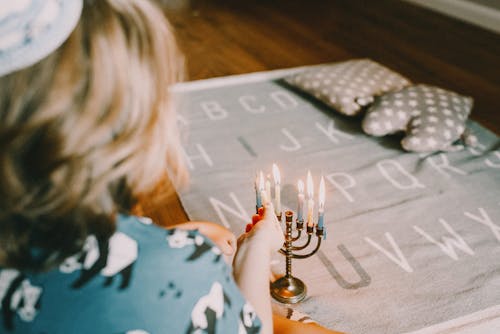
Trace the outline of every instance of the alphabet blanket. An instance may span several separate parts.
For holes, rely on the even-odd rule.
[[[305,281],[309,294],[302,303],[286,308],[307,314],[326,327],[353,333],[445,333],[500,332],[500,142],[497,136],[474,122],[467,124],[480,141],[476,147],[453,152],[441,152],[425,155],[401,151],[398,136],[375,138],[363,133],[359,119],[346,118],[305,96],[286,88],[279,78],[301,70],[297,68],[180,84],[174,88],[180,110],[179,125],[189,134],[183,146],[192,177],[190,188],[179,193],[190,219],[218,221],[240,235],[255,210],[254,174],[261,170],[270,174],[272,162],[281,169],[281,195],[283,208],[297,211],[297,183],[310,169],[317,187],[320,175],[324,176],[326,184],[325,224],[327,236],[317,254],[307,259],[293,260],[293,274]],[[283,257],[277,254],[273,271],[284,272]]]

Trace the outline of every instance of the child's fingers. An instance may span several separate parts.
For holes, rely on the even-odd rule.
[[[246,227],[245,232],[247,233],[260,221],[270,217],[266,216],[270,213],[272,214],[271,219],[274,223],[274,225],[278,225],[279,226],[279,222],[274,214],[274,207],[272,203],[273,202],[266,202],[263,207],[258,208],[258,214],[254,214],[252,217],[252,223],[247,224]],[[281,231],[281,226],[280,228]]]
[[[264,215],[264,211],[265,211],[264,207],[259,207],[258,210],[258,215],[262,217]]]
[[[258,214],[254,214],[252,217],[252,223],[247,224],[246,227],[245,232],[248,233],[252,228],[255,225],[260,221],[263,219],[265,210],[264,207],[260,207],[258,210]]]
[[[274,206],[272,202],[268,202],[263,205],[263,213],[264,217],[267,213],[270,213],[268,212],[274,213]]]

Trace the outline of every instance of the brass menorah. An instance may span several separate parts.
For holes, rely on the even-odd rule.
[[[283,247],[279,250],[286,258],[286,271],[284,276],[271,283],[271,295],[278,301],[284,303],[292,304],[300,302],[306,297],[307,289],[303,281],[292,275],[292,259],[304,259],[310,257],[319,250],[324,233],[323,224],[306,224],[307,239],[304,244],[295,247],[294,243],[300,239],[304,228],[304,221],[297,219],[295,229],[298,233],[294,237],[292,225],[293,221],[293,211],[285,211],[285,241]],[[316,247],[308,253],[304,254],[298,254],[295,252],[307,249],[312,242],[314,231],[317,238]]]

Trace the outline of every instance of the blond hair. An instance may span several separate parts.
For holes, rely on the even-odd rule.
[[[16,267],[45,267],[60,260],[80,247],[86,235],[93,233],[108,237],[114,228],[112,217],[122,202],[120,198],[129,187],[135,193],[149,191],[167,171],[174,180],[181,179],[185,174],[175,112],[168,91],[168,86],[180,80],[183,73],[183,59],[177,48],[171,28],[160,10],[147,0],[100,0],[86,1],[79,24],[65,43],[48,57],[30,67],[0,78],[0,192],[2,196],[0,218],[0,255],[8,265]],[[38,266],[39,259],[33,259],[33,248],[43,252],[43,265]],[[59,238],[53,233],[65,235]]]

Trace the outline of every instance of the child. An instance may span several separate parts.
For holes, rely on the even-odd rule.
[[[160,180],[167,169],[174,181],[182,180],[186,174],[182,161],[175,113],[170,103],[167,87],[182,78],[182,57],[179,53],[170,27],[159,9],[147,0],[20,0],[0,4],[0,193],[2,197],[0,216],[0,333],[271,333],[273,324],[268,287],[270,254],[280,248],[283,238],[271,206],[267,206],[261,221],[240,239],[239,251],[235,254],[234,235],[216,224],[192,223],[170,230],[151,225],[148,220],[126,215],[136,194],[146,192]],[[222,252],[235,256],[234,271],[222,261]],[[285,329],[291,322],[279,318],[275,323]],[[205,232],[217,245],[199,232]]]

